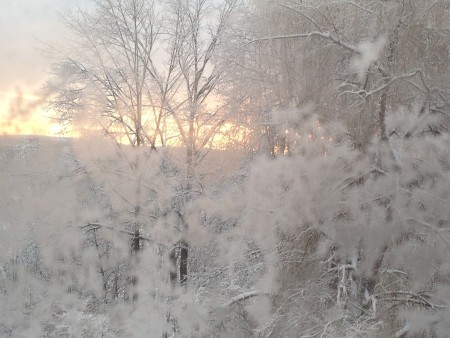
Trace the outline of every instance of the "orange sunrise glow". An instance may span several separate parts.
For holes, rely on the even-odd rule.
[[[73,137],[79,137],[81,134],[74,131],[70,132],[66,131],[62,132],[62,127],[50,117],[52,113],[44,109],[45,104],[40,96],[33,94],[29,94],[18,90],[1,96],[0,107],[0,135],[32,135],[54,137],[64,136]],[[213,140],[207,147],[218,149],[225,149],[239,142],[249,131],[238,128],[232,123],[226,123],[220,127],[220,132],[215,135]],[[167,118],[165,124],[167,141],[167,145],[172,146],[179,146],[177,126],[175,122],[171,118]],[[124,137],[121,143],[128,143]],[[215,100],[210,106],[217,103]]]
[[[0,107],[0,135],[31,135],[54,136],[59,136],[61,128],[48,117],[48,112],[45,111],[41,98],[33,94],[32,94],[17,91],[4,94],[1,96]]]

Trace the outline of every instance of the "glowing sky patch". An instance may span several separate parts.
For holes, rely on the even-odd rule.
[[[0,0],[0,68],[0,134],[31,134],[48,135],[53,134],[56,129],[51,121],[43,116],[47,113],[43,110],[38,93],[48,74],[52,60],[48,52],[50,44],[62,42],[67,33],[61,21],[59,12],[65,12],[87,4],[87,0],[78,1],[70,0]],[[16,107],[18,92],[22,100],[21,107]]]

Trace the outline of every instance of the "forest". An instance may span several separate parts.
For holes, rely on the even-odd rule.
[[[71,35],[59,45],[51,45],[55,61],[43,86],[47,113],[61,125],[61,137],[0,136],[0,337],[234,337],[321,337],[450,337],[450,234],[450,1],[440,0],[91,0],[89,5],[61,15]]]

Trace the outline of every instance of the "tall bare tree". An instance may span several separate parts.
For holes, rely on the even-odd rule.
[[[119,145],[125,141],[135,148],[144,147],[156,151],[158,145],[166,146],[168,133],[179,138],[179,142],[172,140],[172,144],[180,144],[186,149],[186,163],[185,198],[180,207],[201,191],[200,179],[195,170],[206,154],[227,117],[228,111],[222,107],[215,92],[224,68],[218,66],[218,50],[230,16],[236,4],[237,0],[228,0],[218,3],[208,0],[184,1],[178,0],[163,4],[147,0],[93,0],[93,10],[80,10],[64,19],[74,35],[74,43],[65,49],[64,61],[54,66],[55,77],[47,84],[50,91],[49,108],[56,112],[59,121],[85,133],[100,131]],[[135,158],[129,161],[135,185],[134,210],[134,233],[132,247],[138,264],[141,238],[143,191],[143,169],[146,156],[142,156],[142,151],[137,150]],[[178,211],[181,234],[170,256],[174,271],[170,274],[172,282],[178,281],[184,283],[187,279],[188,244],[185,237],[189,227],[181,207]],[[137,283],[137,274],[131,282]]]
[[[76,13],[63,18],[74,35],[73,44],[65,50],[64,61],[55,65],[55,77],[47,86],[51,94],[49,104],[49,108],[56,113],[59,121],[85,133],[101,131],[109,138],[115,141],[120,149],[120,143],[126,142],[135,148],[147,147],[156,152],[156,144],[166,145],[163,130],[164,111],[160,102],[169,88],[160,88],[164,93],[156,89],[154,79],[158,76],[154,54],[161,35],[161,24],[155,12],[155,6],[152,1],[142,0],[93,0],[93,11],[79,9]],[[134,185],[133,212],[134,218],[132,248],[135,259],[135,269],[137,269],[141,247],[142,205],[145,198],[143,194],[143,170],[147,155],[143,154],[143,150],[136,149],[134,158],[128,160]],[[134,290],[133,299],[137,299],[137,272],[131,277]]]
[[[199,194],[199,178],[196,174],[196,169],[208,152],[213,141],[230,114],[222,105],[217,87],[220,82],[224,69],[223,65],[218,64],[219,49],[230,17],[236,5],[237,0],[228,0],[218,3],[208,0],[175,0],[168,3],[168,10],[170,26],[168,33],[170,37],[170,60],[169,64],[174,66],[179,75],[175,77],[178,82],[176,95],[172,95],[172,100],[165,100],[165,107],[175,122],[181,142],[186,152],[186,196],[188,200],[195,194]],[[184,230],[180,240],[179,256],[180,262],[174,264],[180,268],[178,277],[181,282],[187,281],[187,263],[188,245],[185,239],[188,224],[180,213]]]

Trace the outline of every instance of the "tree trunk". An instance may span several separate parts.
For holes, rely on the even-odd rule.
[[[188,272],[188,244],[184,241],[183,240],[180,244],[179,260],[180,260],[179,266],[180,280],[180,284],[184,286],[187,282]]]
[[[382,93],[381,97],[379,115],[379,124],[381,140],[387,140],[386,127],[386,123],[385,121],[386,117],[387,97],[387,90],[386,90]]]
[[[135,170],[137,175],[136,190],[136,198],[134,212],[134,235],[132,241],[132,249],[134,257],[133,267],[133,271],[131,279],[132,285],[132,299],[135,303],[138,299],[138,278],[137,273],[139,265],[140,258],[139,256],[141,248],[140,241],[140,221],[139,221],[141,210],[140,202],[141,200],[141,191],[142,177],[139,172],[140,168],[140,154],[137,154],[135,161]]]
[[[132,301],[135,302],[138,300],[138,278],[137,273],[139,262],[140,240],[140,233],[139,229],[135,229],[134,235],[132,241],[132,246],[134,258],[133,266],[133,270],[131,279],[132,287]]]
[[[177,272],[178,268],[177,263],[177,252],[175,247],[170,253],[169,256],[169,261],[170,267],[169,274],[169,278],[171,286],[174,287],[177,285],[177,278],[178,274]]]

